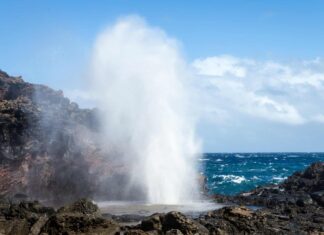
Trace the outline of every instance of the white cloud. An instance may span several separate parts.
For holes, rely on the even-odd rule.
[[[314,115],[313,121],[321,123],[324,123],[324,114],[319,114],[315,116]]]
[[[209,57],[204,59],[198,59],[193,62],[193,66],[197,69],[199,75],[216,76],[233,75],[237,77],[245,77],[246,75],[246,69],[244,65],[244,64],[248,64],[252,63],[252,61],[242,60],[231,56],[225,55],[217,57],[217,56],[213,57]]]
[[[300,125],[309,122],[324,122],[324,116],[318,115],[318,111],[324,108],[324,63],[321,59],[317,58],[313,60],[290,63],[282,63],[271,61],[260,61],[223,55],[194,60],[192,64],[196,72],[198,78],[197,85],[203,87],[209,98],[204,100],[204,105],[209,106],[203,110],[213,110],[214,106],[218,111],[215,117],[216,121],[225,119],[219,115],[224,112],[228,118],[229,115],[233,119],[239,115],[247,115],[252,117],[285,124],[296,125]],[[210,119],[211,114],[204,113]]]

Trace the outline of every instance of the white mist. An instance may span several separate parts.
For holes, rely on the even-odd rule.
[[[121,19],[114,25],[103,32],[96,41],[92,60],[92,80],[94,90],[99,98],[98,105],[105,111],[103,119],[104,130],[107,143],[113,149],[118,149],[120,158],[130,167],[129,174],[129,188],[125,188],[125,192],[135,186],[144,192],[146,202],[157,204],[179,204],[197,199],[198,192],[197,179],[198,174],[195,168],[196,158],[199,153],[199,145],[195,139],[194,121],[189,109],[189,92],[187,84],[188,78],[184,62],[180,55],[176,41],[170,38],[160,29],[150,27],[139,17],[134,16]]]

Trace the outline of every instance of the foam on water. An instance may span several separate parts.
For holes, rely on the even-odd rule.
[[[221,181],[219,181],[219,184],[222,184],[228,182],[232,182],[237,184],[241,184],[243,182],[248,180],[243,176],[231,175],[213,175],[212,178],[215,179],[219,179],[220,177]]]

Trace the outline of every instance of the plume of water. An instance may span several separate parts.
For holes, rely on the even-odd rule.
[[[189,109],[189,89],[187,84],[188,76],[185,63],[180,55],[177,42],[169,37],[161,30],[148,25],[139,17],[133,16],[120,19],[120,20],[100,34],[95,43],[91,66],[93,87],[98,99],[98,106],[104,110],[102,120],[104,125],[105,138],[112,150],[118,148],[119,158],[123,159],[124,163],[129,166],[129,188],[125,187],[125,192],[135,187],[143,192],[144,198],[148,203],[163,204],[177,204],[192,200],[197,194],[197,172],[195,168],[195,159],[199,152],[199,144],[195,138],[194,121]]]

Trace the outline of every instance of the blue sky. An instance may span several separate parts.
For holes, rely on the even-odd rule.
[[[150,25],[157,26],[181,43],[181,49],[186,61],[195,68],[200,79],[197,86],[201,86],[205,113],[199,124],[199,134],[204,141],[204,151],[323,151],[324,124],[322,87],[324,70],[324,63],[322,59],[324,52],[324,1],[232,1],[227,1],[1,1],[0,6],[0,52],[0,68],[12,75],[21,75],[30,82],[47,84],[57,89],[68,90],[82,88],[83,84],[79,82],[88,63],[93,44],[99,32],[115,22],[117,18],[134,13],[144,18]],[[220,89],[227,92],[216,92]]]

